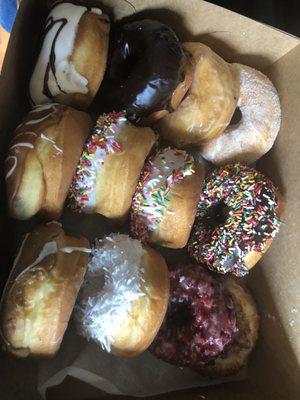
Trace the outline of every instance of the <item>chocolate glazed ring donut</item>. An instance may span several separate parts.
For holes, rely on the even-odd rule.
[[[102,96],[105,100],[106,111],[127,111],[127,118],[137,123],[157,119],[163,116],[162,110],[171,110],[178,105],[188,89],[192,78],[191,63],[188,56],[184,52],[178,39],[171,28],[155,20],[146,19],[125,24],[118,29],[113,40],[112,48],[106,78],[104,85],[101,89]]]

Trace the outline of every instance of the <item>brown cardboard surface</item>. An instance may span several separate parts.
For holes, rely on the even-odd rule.
[[[170,24],[182,40],[203,41],[227,60],[248,64],[264,70],[273,81],[280,94],[283,116],[281,131],[274,147],[258,164],[281,188],[286,198],[285,224],[269,251],[251,273],[249,281],[261,313],[261,327],[260,340],[251,360],[248,381],[227,383],[221,386],[162,395],[161,399],[262,399],[296,399],[300,395],[299,376],[300,346],[299,336],[299,315],[296,311],[299,306],[300,268],[299,244],[300,232],[300,165],[299,161],[300,147],[300,47],[298,39],[234,13],[200,0],[129,0],[141,17],[156,18]],[[38,34],[44,13],[45,0],[23,0],[13,33],[0,80],[0,127],[1,167],[11,131],[19,122],[27,107],[26,92],[29,75],[32,67],[34,50],[37,46]],[[16,361],[0,354],[0,388],[1,400],[38,398],[35,389],[35,363]],[[16,231],[23,231],[27,228],[22,224],[16,227],[5,216],[5,197],[1,195],[0,225],[2,241],[0,249],[1,274],[2,281],[7,274],[9,261],[16,246]],[[99,393],[74,379],[68,379],[60,388],[52,389],[49,395],[49,399],[99,399]],[[112,3],[117,4],[122,16],[129,14],[134,10],[128,2],[117,0]],[[3,188],[3,176],[1,176],[1,188]]]

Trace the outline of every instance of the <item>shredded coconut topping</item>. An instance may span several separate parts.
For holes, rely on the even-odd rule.
[[[138,240],[132,239],[128,236],[123,234],[111,234],[111,235],[97,242],[93,250],[83,285],[82,286],[75,309],[75,318],[77,322],[79,334],[100,344],[104,350],[110,351],[116,335],[119,331],[121,325],[127,318],[132,306],[133,301],[144,295],[141,288],[142,276],[143,269],[139,266],[145,251]]]

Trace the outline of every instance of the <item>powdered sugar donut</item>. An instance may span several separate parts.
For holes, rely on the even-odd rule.
[[[271,149],[279,131],[280,127],[281,116],[280,101],[276,90],[271,81],[263,74],[259,71],[247,66],[239,64],[232,65],[236,72],[240,83],[240,94],[237,106],[241,113],[241,120],[236,124],[230,126],[219,136],[204,145],[200,150],[203,157],[209,161],[217,165],[221,165],[230,162],[242,162],[248,164],[253,163]]]
[[[143,247],[139,241],[120,234],[112,234],[98,242],[93,250],[83,285],[75,309],[75,318],[77,322],[79,333],[88,339],[92,339],[108,352],[128,357],[136,356],[143,351],[151,344],[159,329],[166,313],[169,294],[169,275],[167,266],[163,257],[157,252],[149,247]]]

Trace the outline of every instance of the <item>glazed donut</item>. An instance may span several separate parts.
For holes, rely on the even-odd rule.
[[[122,113],[113,113],[100,115],[93,133],[87,140],[69,191],[69,205],[73,210],[88,213],[98,213],[117,222],[123,222],[128,215],[133,195],[145,160],[155,141],[155,135],[151,128],[136,127],[129,123]]]
[[[142,172],[140,180],[133,198],[131,210],[131,232],[133,236],[145,243],[149,242],[158,244],[165,247],[176,248],[183,248],[187,243],[195,217],[195,215],[204,177],[204,169],[194,163],[193,157],[184,151],[170,148],[159,149],[156,154],[149,159]]]
[[[31,78],[29,90],[31,101],[37,105],[53,101],[69,105],[78,108],[86,109],[92,101],[98,90],[105,72],[107,59],[110,24],[109,18],[98,8],[92,8],[67,2],[54,5],[47,18],[44,30],[42,47]]]
[[[156,124],[155,128],[164,139],[176,147],[193,146],[199,146],[203,143],[213,139],[222,133],[230,122],[237,104],[239,92],[238,82],[231,65],[226,62],[208,47],[200,43],[184,43],[183,48],[193,56],[196,65],[192,83],[184,99],[175,111],[167,115]]]
[[[148,123],[152,120],[160,118],[168,111],[176,107],[185,94],[192,81],[192,66],[188,56],[183,52],[180,42],[172,29],[165,25],[155,20],[146,19],[144,20],[127,23],[117,29],[116,36],[113,42],[107,73],[101,91],[107,111],[126,111],[127,117],[135,122],[141,122],[141,119],[146,119]]]
[[[269,247],[273,239],[278,232],[281,224],[279,217],[282,211],[282,202],[278,191],[270,180],[259,172],[251,168],[237,163],[228,165],[215,170],[206,179],[200,199],[196,216],[196,220],[189,243],[189,253],[199,262],[204,262],[211,270],[225,274],[230,272],[237,276],[243,276],[253,267]]]
[[[126,235],[116,234],[111,235],[99,241],[94,248],[82,288],[79,295],[74,315],[77,322],[78,332],[89,340],[91,339],[100,345],[105,350],[114,354],[126,357],[135,357],[148,348],[158,331],[164,318],[167,309],[169,293],[169,276],[168,269],[163,257],[159,253],[147,246],[143,247],[139,241],[130,238]]]
[[[241,120],[235,124],[228,126],[226,130],[219,136],[201,147],[200,152],[203,157],[214,164],[219,165],[231,162],[241,162],[247,164],[253,163],[271,149],[279,131],[280,127],[281,116],[280,101],[276,89],[268,78],[260,72],[250,67],[239,64],[232,64],[239,79],[240,87],[240,93],[237,105],[241,114]]]
[[[24,240],[15,259],[13,268],[3,293],[0,312],[0,331],[5,350],[19,357],[36,356],[52,356],[59,348],[69,321],[81,283],[82,283],[87,266],[90,249],[88,239],[66,236],[60,224],[54,221],[37,228],[25,236]]]
[[[170,269],[170,293],[168,310],[164,321],[159,332],[149,350],[158,358],[175,365],[189,367],[207,376],[214,377],[220,377],[234,374],[247,363],[248,358],[256,343],[258,331],[258,316],[255,304],[249,293],[239,285],[230,280],[224,281],[213,275],[198,265],[180,265]]]
[[[92,126],[91,118],[85,113],[63,105],[55,104],[49,104],[36,107],[27,115],[22,123],[16,128],[10,148],[5,163],[8,206],[10,215],[17,219],[26,220],[38,213],[47,219],[58,218],[61,214],[66,197],[86,138]]]

